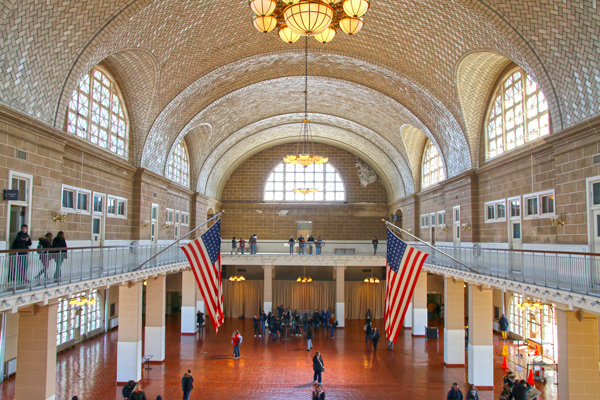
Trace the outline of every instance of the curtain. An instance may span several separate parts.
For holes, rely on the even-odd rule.
[[[359,281],[345,281],[345,319],[364,319],[368,308],[371,309],[374,319],[380,319],[384,318],[385,290],[385,280],[378,284],[372,284]]]
[[[335,310],[335,281],[320,281],[308,283],[300,283],[296,281],[273,280],[273,309],[282,304],[286,308],[293,310],[310,310],[321,309],[330,307]]]
[[[263,307],[264,295],[264,280],[249,280],[238,282],[234,282],[223,279],[223,302],[225,317],[231,317],[236,318],[243,314],[247,318],[251,318],[255,315],[259,315]]]

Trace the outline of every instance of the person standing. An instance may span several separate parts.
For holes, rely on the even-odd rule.
[[[231,254],[237,254],[237,242],[235,237],[233,237],[232,240],[231,244],[232,244]]]
[[[506,340],[507,338],[507,332],[509,324],[508,320],[504,314],[503,313],[499,321],[499,327],[501,332],[502,338],[502,339]]]
[[[245,246],[246,242],[242,237],[239,241],[241,254],[243,255],[245,251]]]
[[[366,337],[365,342],[366,342],[371,338],[372,330],[370,319],[368,319],[366,325],[365,324]]]
[[[323,242],[322,238],[319,236],[316,242],[316,255],[321,255],[322,250]]]
[[[317,388],[313,391],[312,398],[314,400],[324,400],[325,398],[325,393],[322,389],[322,385],[317,385]]]
[[[313,381],[314,379],[314,384],[322,385],[322,380],[321,375],[322,373],[325,369],[322,356],[321,355],[319,351],[317,351],[314,356],[313,359],[313,366],[314,374]]]
[[[138,383],[133,390],[130,395],[129,400],[146,400],[146,396],[142,388],[142,387],[141,383]]]
[[[254,234],[253,234],[250,239],[251,253],[252,254],[257,254],[257,236]]]
[[[330,318],[329,319],[329,323],[331,330],[331,337],[332,339],[335,338],[334,334],[335,330],[338,325],[338,322],[336,318],[335,319],[335,314],[331,314]]]
[[[370,309],[368,309],[365,316],[366,320],[366,323],[370,323],[372,318],[372,313]]]
[[[309,326],[306,332],[307,346],[307,351],[310,351],[312,348],[313,333],[312,328],[313,327]]]
[[[478,391],[475,385],[471,384],[466,396],[466,400],[479,400]]]
[[[458,383],[454,383],[447,395],[447,400],[463,400],[463,395],[458,386]]]
[[[68,258],[67,245],[63,231],[59,231],[55,237],[52,242],[52,248],[60,250],[53,250],[56,266],[56,268],[54,276],[54,280],[60,281],[61,277],[61,266],[64,260]]]
[[[387,348],[388,350],[393,351],[394,342],[390,339],[388,339],[388,343]]]
[[[289,241],[288,239],[289,249],[289,254],[292,255],[294,254],[294,249],[295,241],[293,235],[291,235]]]
[[[373,237],[372,241],[373,249],[374,252],[373,255],[376,255],[378,243],[378,241],[377,237]]]
[[[10,283],[15,281],[28,282],[27,278],[28,260],[28,256],[27,252],[18,252],[16,256],[13,256],[14,260],[9,271],[9,275],[8,279]],[[28,233],[28,226],[24,224],[21,227],[21,231],[18,233],[13,241],[11,248],[13,250],[26,250],[33,244]]]
[[[190,370],[188,370],[184,375],[182,379],[183,400],[189,400],[190,395],[193,388],[193,383],[194,379],[193,378]]]
[[[239,359],[241,357],[240,352],[240,346],[243,340],[243,338],[240,333],[239,330],[236,330],[233,335],[232,338],[232,343],[234,346],[234,354],[233,358],[235,359]]]
[[[253,318],[254,336],[255,338],[258,334],[259,337],[262,337],[262,333],[260,327],[260,320],[256,314]]]
[[[531,385],[527,382],[524,380],[522,380],[515,384],[515,385],[512,390],[512,395],[514,400],[526,400],[527,398],[527,391],[531,390]]]
[[[51,240],[52,242],[52,235],[49,231],[44,237],[39,238],[38,244],[37,249],[38,247],[38,254],[41,262],[43,266],[42,270],[34,277],[35,280],[39,280],[41,275],[45,276],[44,277],[44,283],[46,282],[48,277],[47,275],[47,271],[50,258],[49,250],[52,245]]]
[[[203,334],[203,329],[205,321],[204,317],[204,313],[203,313],[199,310],[197,313],[196,317],[196,321],[198,326],[198,332],[202,334]]]
[[[265,333],[265,323],[267,319],[267,315],[263,309],[260,314],[260,326],[262,334],[263,336]]]
[[[306,254],[305,247],[305,238],[300,234],[298,239],[299,245],[299,253],[300,255],[304,255]]]
[[[378,343],[381,338],[379,330],[378,331],[377,327],[373,327],[372,340],[374,348],[374,352],[375,350],[376,352]]]
[[[313,247],[315,240],[311,233],[310,235],[309,233],[308,239],[307,237],[308,252],[311,256],[313,253]]]

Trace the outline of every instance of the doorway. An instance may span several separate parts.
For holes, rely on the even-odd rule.
[[[522,249],[522,232],[521,209],[521,197],[508,198],[509,215],[508,222],[508,238],[509,248],[517,250]]]
[[[31,198],[32,194],[32,176],[14,171],[9,171],[10,190],[18,190],[17,199],[8,201],[8,209],[7,230],[6,240],[7,244],[6,248],[10,249],[13,241],[19,231],[24,224],[29,226],[29,235],[32,235],[30,223]]]
[[[600,253],[600,176],[586,179],[587,187],[588,224],[588,231],[590,250],[593,253]]]
[[[461,226],[460,223],[460,206],[454,206],[453,209],[453,244],[455,247],[459,247],[460,245]]]
[[[157,240],[158,232],[158,225],[159,205],[157,204],[152,204],[151,211],[151,224],[150,228],[151,236],[151,244],[157,244],[158,238]]]

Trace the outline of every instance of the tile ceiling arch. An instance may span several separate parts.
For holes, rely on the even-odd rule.
[[[428,139],[426,135],[417,128],[409,125],[406,125],[401,128],[402,139],[408,156],[408,162],[410,166],[416,191],[419,191],[421,187],[421,170],[424,148]],[[442,155],[438,146],[435,144],[441,157]],[[444,160],[444,170],[446,171]]]
[[[272,126],[254,133],[238,141],[233,146],[223,146],[215,156],[219,163],[211,163],[205,166],[206,173],[202,174],[206,177],[205,183],[200,181],[198,185],[204,184],[204,190],[196,189],[208,196],[219,199],[230,175],[247,159],[264,150],[285,143],[293,143],[297,141],[300,123],[292,123],[288,124]],[[313,123],[313,129],[317,134],[315,142],[327,144],[344,149],[364,160],[376,171],[388,193],[388,202],[405,196],[404,183],[402,176],[385,150],[375,146],[362,136],[337,126]]]

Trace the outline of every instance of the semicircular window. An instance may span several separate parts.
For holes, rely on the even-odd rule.
[[[341,176],[337,170],[331,163],[327,163],[319,165],[314,164],[306,167],[299,165],[287,164],[282,162],[273,169],[269,175],[265,186],[264,199],[266,201],[313,202],[328,202],[345,201],[345,187]],[[315,189],[318,191],[309,193],[294,192],[295,189]]]
[[[187,187],[189,186],[190,180],[189,175],[190,168],[188,151],[184,140],[180,140],[176,146],[173,149],[167,160],[166,177]]]

